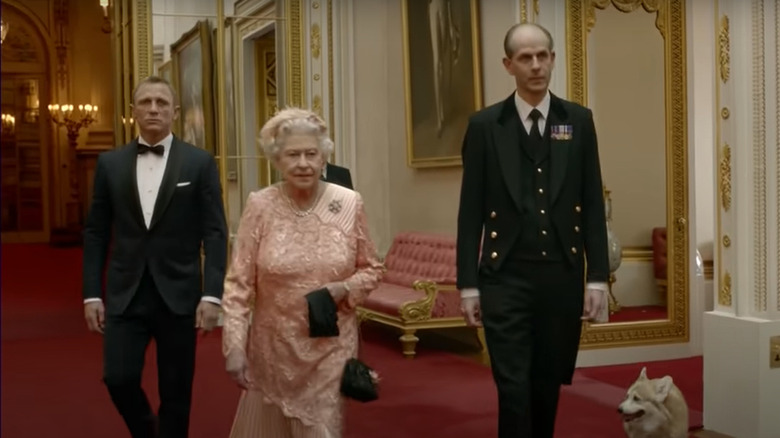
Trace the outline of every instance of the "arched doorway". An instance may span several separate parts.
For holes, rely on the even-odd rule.
[[[51,99],[51,66],[46,40],[30,16],[12,5],[2,1],[2,19],[9,27],[1,48],[2,117],[2,139],[0,147],[0,211],[3,242],[48,242],[50,229],[50,160],[52,139],[51,135],[52,129],[45,110]]]

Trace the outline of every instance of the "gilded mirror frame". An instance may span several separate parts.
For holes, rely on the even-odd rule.
[[[641,7],[645,12],[657,14],[655,24],[664,41],[664,59],[666,182],[666,223],[668,239],[668,317],[664,320],[639,321],[584,325],[580,344],[583,349],[689,342],[689,234],[687,226],[688,204],[687,105],[686,45],[684,0],[566,0],[567,65],[568,91],[569,99],[584,106],[588,105],[588,74],[587,38],[589,32],[596,24],[596,8],[603,9],[612,6],[625,13],[631,12]]]

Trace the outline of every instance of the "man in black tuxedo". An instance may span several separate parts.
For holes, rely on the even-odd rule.
[[[179,111],[172,87],[162,78],[150,77],[140,82],[133,94],[132,113],[140,129],[140,137],[126,145],[100,155],[95,170],[93,198],[84,233],[83,292],[86,319],[89,329],[104,334],[104,380],[112,400],[133,437],[186,438],[188,433],[197,330],[211,331],[218,321],[227,257],[227,231],[217,167],[214,159],[209,153],[172,136],[171,126]],[[153,337],[156,343],[160,402],[159,419],[154,415],[140,383],[146,349]],[[106,264],[105,308],[102,301],[103,275]],[[201,271],[201,247],[205,256]]]
[[[516,92],[503,101],[481,110],[470,118],[462,149],[463,171],[458,220],[457,253],[457,281],[464,315],[470,325],[484,325],[492,369],[499,396],[499,438],[553,438],[560,384],[570,384],[576,361],[582,320],[593,320],[603,308],[609,272],[604,203],[595,129],[591,110],[551,95],[548,86],[555,58],[552,37],[546,29],[534,24],[513,25],[506,35],[504,67],[516,79]],[[585,254],[587,258],[587,286],[585,282]]]
[[[340,185],[349,189],[354,190],[350,172],[348,168],[335,165],[327,162],[322,174],[321,179],[328,182]]]

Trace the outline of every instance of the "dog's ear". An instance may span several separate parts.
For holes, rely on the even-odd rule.
[[[655,398],[657,402],[661,403],[665,401],[671,390],[673,385],[673,381],[672,377],[667,375],[655,381]]]
[[[647,380],[646,367],[643,367],[641,371],[640,372],[639,376],[639,380]]]

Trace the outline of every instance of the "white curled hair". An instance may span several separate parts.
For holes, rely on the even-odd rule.
[[[334,143],[328,136],[326,123],[316,113],[296,107],[289,107],[279,111],[265,123],[260,132],[258,142],[265,156],[270,159],[278,158],[279,153],[284,145],[285,138],[292,134],[305,135],[310,135],[316,138],[318,147],[327,161],[333,151]]]

